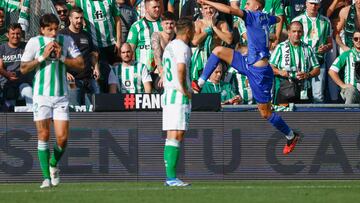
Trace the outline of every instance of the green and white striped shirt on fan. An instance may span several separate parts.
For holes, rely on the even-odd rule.
[[[275,66],[280,70],[285,70],[289,72],[291,77],[295,78],[296,76],[297,69],[300,68],[300,71],[309,72],[315,68],[320,66],[312,48],[308,45],[302,42],[299,46],[294,46],[287,40],[279,44],[275,49],[270,59],[270,64]],[[290,57],[286,57],[286,52],[291,52],[287,54]],[[288,43],[288,51],[286,46]],[[286,58],[290,59],[287,62]],[[291,65],[285,65],[289,63]],[[298,67],[299,65],[300,63],[300,67]]]
[[[14,11],[18,9],[20,4],[20,0],[1,0],[0,3],[0,8],[3,8],[5,11],[10,12]]]
[[[157,32],[163,30],[161,26],[161,20],[159,19],[156,21],[150,21],[143,18],[134,23],[130,28],[127,40],[128,43],[135,45],[135,60],[144,64],[147,66],[150,72],[154,70],[155,68],[155,63],[153,53],[153,51],[151,47],[151,36],[153,32]]]
[[[100,48],[108,47],[116,44],[116,32],[115,21],[114,16],[120,16],[120,12],[116,4],[115,0],[104,0],[100,1],[90,0],[75,0],[77,6],[83,9],[84,13],[84,18],[86,22],[86,30],[91,34],[93,41],[94,45]]]
[[[319,14],[318,15],[318,16],[313,18],[308,16],[306,12],[305,13],[293,19],[292,21],[299,21],[303,26],[304,31],[302,39],[305,43],[312,47],[317,55],[320,64],[322,64],[324,56],[324,54],[318,53],[318,49],[320,45],[327,44],[327,41],[330,36],[331,38],[332,31],[331,24],[328,18]]]
[[[355,63],[356,61],[360,61],[360,52],[356,51],[355,47],[343,53],[338,57],[336,59],[333,63],[330,69],[331,69],[336,72],[338,72],[343,69],[345,69],[344,72],[344,80],[343,80],[345,84],[351,84],[356,88],[355,68]]]
[[[147,82],[151,82],[152,80],[147,68],[144,64],[136,62],[134,62],[134,64],[130,66],[123,66],[121,63],[117,65],[112,66],[112,70],[109,74],[109,78],[108,83],[111,84],[117,84],[118,90],[122,93],[143,93],[145,92],[144,87],[144,83]]]
[[[66,68],[65,64],[58,60],[53,59],[49,58],[41,63],[36,69],[35,77],[33,81],[33,96],[63,96],[68,94],[68,85],[66,75]],[[21,61],[24,62],[28,62],[32,61],[42,55],[47,44],[55,39],[42,36],[37,36],[30,39],[25,48]],[[55,40],[62,46],[62,56],[68,56],[72,58],[78,57],[81,53],[75,45],[73,39],[69,36],[62,35],[58,35]]]

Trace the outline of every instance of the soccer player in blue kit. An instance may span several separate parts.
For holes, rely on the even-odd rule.
[[[268,62],[270,55],[268,46],[269,44],[269,27],[281,20],[277,17],[261,12],[265,5],[265,0],[247,0],[247,2],[244,10],[234,8],[221,3],[218,3],[206,0],[198,0],[198,3],[210,5],[219,11],[225,13],[241,17],[244,20],[247,31],[248,45],[248,56],[245,57],[238,52],[230,48],[219,46],[214,49],[209,57],[202,74],[197,82],[195,80],[192,84],[193,89],[199,92],[201,88],[217,66],[221,59],[236,69],[240,73],[247,76],[254,96],[258,104],[258,109],[262,117],[268,120],[271,124],[285,135],[287,139],[287,142],[283,150],[283,154],[287,155],[294,150],[296,144],[300,137],[297,133],[293,132],[281,117],[272,111],[271,106],[271,91],[274,77],[272,69]]]

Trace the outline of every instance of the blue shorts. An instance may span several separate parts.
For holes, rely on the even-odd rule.
[[[257,102],[258,103],[267,103],[271,101],[271,93],[273,82],[274,75],[271,66],[269,65],[262,67],[255,67],[252,65],[248,65],[246,59],[246,57],[240,54],[242,53],[235,51],[233,53],[233,59],[231,63],[231,66],[237,70],[240,74],[245,75],[247,76],[253,95],[253,96]]]

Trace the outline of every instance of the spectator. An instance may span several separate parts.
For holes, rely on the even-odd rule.
[[[134,7],[137,12],[137,16],[138,15],[140,19],[146,16],[147,11],[146,6],[146,1],[148,0],[129,0],[131,5]],[[164,4],[163,6],[164,2],[161,0],[159,0],[159,2],[160,16],[164,11]]]
[[[231,84],[225,82],[221,80],[223,75],[224,66],[223,63],[219,63],[214,71],[206,82],[201,90],[201,93],[220,93],[221,99],[221,103],[224,104],[239,104],[241,101],[241,97],[237,94],[235,92],[232,88]]]
[[[153,73],[156,68],[155,63],[153,52],[151,45],[151,37],[153,32],[164,31],[161,25],[160,12],[160,0],[145,0],[146,13],[145,17],[137,21],[131,26],[127,41],[131,46],[135,54],[135,60],[140,63],[145,64],[150,72]],[[155,75],[153,74],[153,81],[156,81]]]
[[[241,100],[241,104],[251,104],[255,103],[254,98],[253,100],[252,92],[247,76],[239,73],[235,68],[231,67],[230,67],[225,75],[224,80],[224,82],[231,84],[233,89],[236,94],[239,93]]]
[[[126,41],[131,25],[137,21],[138,16],[136,10],[130,5],[129,0],[116,0],[118,6],[120,11],[121,24],[122,28],[121,27],[122,32],[122,36],[121,34],[122,39],[122,43],[124,43]]]
[[[3,94],[5,102],[5,107],[8,109],[12,109],[16,104],[16,102],[19,97],[20,96],[25,99],[27,105],[30,110],[32,106],[32,91],[31,84],[32,74],[24,75],[20,73],[20,64],[21,58],[24,52],[25,44],[21,42],[21,37],[22,29],[20,24],[16,23],[14,24],[10,24],[7,32],[9,40],[7,43],[0,45],[0,74],[7,79],[4,85],[4,89]]]
[[[182,17],[189,17],[194,20],[196,20],[199,16],[200,9],[196,2],[196,0],[190,0],[186,1],[180,0],[169,0],[167,6],[167,10],[170,12],[174,13],[175,17],[176,20]]]
[[[175,29],[174,31],[175,23],[175,17],[173,13],[169,12],[165,12],[161,17],[162,21],[161,20],[161,25],[163,29],[163,31],[159,32],[154,32],[151,37],[151,45],[153,50],[155,63],[157,72],[161,76],[163,71],[162,62],[162,56],[165,48],[168,43],[175,38]],[[162,88],[162,81],[161,77],[158,77],[160,81],[154,81],[154,88],[159,92],[161,92]]]
[[[2,8],[4,12],[5,16],[5,30],[10,23],[10,14],[15,11],[17,11],[20,7],[20,1],[22,0],[1,0],[0,3],[0,8]]]
[[[218,11],[213,7],[204,3],[201,7],[201,11],[203,18],[196,21],[195,24],[195,34],[191,44],[198,46],[194,52],[191,59],[191,68],[192,80],[198,80],[207,60],[213,49],[217,46],[222,45],[223,42],[229,46],[233,41],[232,34],[229,30],[227,23],[225,21],[221,21],[217,19]]]
[[[113,66],[111,71],[109,75],[109,93],[115,93],[119,92],[124,93],[151,93],[151,84],[152,80],[147,68],[144,64],[138,62],[133,60],[133,51],[129,43],[124,43],[121,48],[120,53],[121,58],[122,62],[119,64]]]
[[[356,30],[353,35],[353,48],[343,53],[335,60],[328,73],[333,80],[341,89],[341,97],[345,100],[345,104],[349,104],[360,103],[360,69],[359,65],[360,57],[360,30]],[[344,79],[340,80],[339,71],[344,70]]]
[[[351,1],[347,0],[334,0],[329,7],[326,14],[329,18],[331,22],[333,30],[333,36],[336,36],[336,32],[339,21],[339,14],[342,8],[346,6],[351,4]],[[326,96],[328,100],[328,102],[334,103],[338,103],[339,102],[340,94],[339,96],[340,89],[334,81],[329,77],[327,83],[328,93]],[[325,55],[325,59],[326,67],[330,68],[334,61],[337,57],[339,52],[339,47],[334,37],[332,38],[333,42],[333,48]],[[343,38],[344,40],[344,31],[342,30],[340,34],[342,40]]]
[[[84,12],[84,17],[86,24],[86,29],[91,35],[94,44],[99,50],[101,66],[100,67],[100,75],[99,84],[102,92],[108,92],[108,86],[107,77],[110,71],[108,64],[114,64],[117,60],[116,54],[117,50],[120,50],[121,40],[121,25],[120,12],[116,4],[115,0],[105,0],[101,1],[93,0],[76,0],[75,2],[77,7],[80,7]]]
[[[337,25],[335,35],[336,43],[338,44],[342,51],[346,51],[350,50],[353,46],[353,42],[352,38],[355,31],[356,30],[360,29],[359,23],[358,21],[358,17],[360,13],[360,0],[355,0],[355,3],[346,7],[342,8],[339,14],[339,22]],[[342,40],[340,36],[340,34],[343,29],[344,31],[344,43]]]
[[[305,3],[306,5],[306,0],[285,0],[283,1],[284,5],[283,4],[286,17],[286,25],[289,25],[294,18],[302,14],[303,14],[306,9]]]
[[[5,12],[3,8],[0,8],[0,44],[1,44],[8,41],[8,39],[6,35],[5,17]]]
[[[310,78],[317,76],[320,72],[319,64],[316,56],[311,47],[301,41],[303,33],[303,27],[301,23],[297,21],[293,21],[288,27],[288,40],[281,43],[276,47],[271,57],[270,62],[272,66],[275,77],[275,81],[274,88],[275,86],[274,103],[277,104],[300,103],[310,102],[311,95],[310,94],[311,85]],[[295,97],[287,98],[282,90],[282,85],[290,80],[295,84],[297,84],[299,89],[295,89]]]
[[[69,15],[68,8],[64,2],[58,1],[60,2],[55,3],[55,8],[59,17],[60,21],[59,30],[64,29],[64,28],[69,26],[70,22],[69,21]]]
[[[68,70],[67,79],[74,84],[71,88],[69,101],[71,105],[90,105],[91,98],[86,96],[88,94],[99,94],[99,88],[96,81],[99,77],[100,72],[99,69],[98,57],[98,53],[93,44],[91,36],[87,32],[82,29],[83,25],[84,17],[82,8],[78,8],[71,9],[69,19],[70,25],[58,33],[71,36],[82,55],[84,59],[85,65],[85,69],[81,72],[79,72]]]
[[[307,0],[306,5],[306,12],[303,14],[293,19],[293,21],[298,21],[303,24],[304,33],[303,34],[302,40],[313,48],[317,56],[318,61],[320,66],[320,74],[312,79],[312,89],[313,101],[316,103],[323,103],[325,98],[324,95],[325,88],[326,70],[326,64],[324,60],[324,55],[332,49],[332,33],[331,24],[328,18],[319,14],[320,0]]]

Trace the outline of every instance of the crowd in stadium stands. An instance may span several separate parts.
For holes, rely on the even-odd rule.
[[[60,20],[60,34],[68,35],[72,37],[84,57],[86,64],[85,71],[78,73],[68,69],[67,77],[69,84],[71,105],[90,105],[91,101],[89,95],[99,93],[162,93],[162,56],[165,46],[175,37],[174,26],[179,17],[189,16],[195,23],[195,36],[191,43],[193,54],[191,60],[191,80],[198,81],[209,56],[214,48],[219,45],[233,48],[247,55],[247,36],[253,33],[246,33],[245,22],[240,18],[221,13],[209,5],[200,5],[194,0],[104,0],[100,1],[90,0],[53,0],[54,7]],[[264,12],[280,17],[281,21],[271,28],[269,44],[271,56],[268,60],[274,71],[273,102],[274,106],[286,106],[290,103],[342,103],[351,104],[360,102],[360,0],[266,0]],[[15,105],[32,105],[31,86],[33,75],[22,75],[19,70],[21,58],[25,44],[24,35],[30,25],[27,21],[33,0],[0,0],[0,111],[12,111]],[[240,74],[233,68],[221,62],[199,93],[220,93],[223,104],[255,104],[246,76]],[[237,8],[246,9],[246,0],[216,0]],[[9,15],[18,12],[18,22],[10,22]]]

